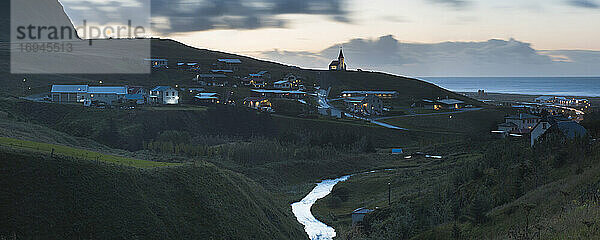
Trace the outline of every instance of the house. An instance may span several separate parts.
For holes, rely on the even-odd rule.
[[[585,109],[591,106],[590,101],[587,99],[580,99],[563,97],[547,96],[542,96],[535,99],[536,104],[537,103],[544,104],[554,104],[564,106],[581,108]]]
[[[230,70],[237,71],[239,67],[238,66],[242,63],[240,59],[218,59],[217,62],[217,67],[220,69]]]
[[[158,104],[179,104],[179,94],[177,90],[169,86],[158,86],[151,90],[150,89],[150,93],[149,98],[151,103]]]
[[[227,75],[223,74],[197,74],[196,79],[200,85],[209,86],[218,86],[223,87],[228,85],[229,83],[229,78]]]
[[[398,148],[396,149],[392,149],[391,151],[392,155],[399,155],[404,154],[403,149]]]
[[[281,80],[283,81],[278,81],[273,84],[273,87],[276,89],[290,89],[292,88],[292,84],[291,82],[286,80]]]
[[[364,115],[382,115],[384,110],[383,109],[383,101],[378,97],[374,95],[369,95],[365,97],[349,97],[344,99],[344,102],[348,111],[352,113]]]
[[[360,224],[362,224],[365,216],[373,212],[374,212],[374,210],[363,208],[358,208],[352,212],[352,225],[354,226]]]
[[[145,87],[139,86],[128,86],[128,94],[137,94],[148,95],[147,89]]]
[[[177,64],[177,68],[180,69],[184,70],[199,71],[200,69],[200,64],[196,62],[178,62]]]
[[[460,109],[464,106],[464,102],[459,100],[453,99],[443,99],[437,101],[439,106],[441,106],[442,109],[448,109],[455,110]],[[437,108],[436,110],[438,110]]]
[[[272,78],[272,76],[270,72],[266,71],[262,70],[264,71],[257,72],[259,73],[251,74],[249,75],[252,76],[254,75],[254,77],[260,77],[268,81],[270,81]]]
[[[531,132],[536,125],[540,122],[541,118],[537,116],[529,114],[518,114],[516,115],[512,115],[505,117],[505,123],[511,123],[515,125],[516,125],[516,131],[513,131],[509,133],[522,134],[526,134]]]
[[[287,81],[291,83],[291,88],[295,89],[299,89],[302,84],[303,84],[301,78],[298,77],[293,74],[289,73],[283,78],[283,81]]]
[[[244,105],[251,108],[262,110],[270,110],[272,106],[271,102],[268,99],[259,97],[249,97],[244,99]]]
[[[426,108],[436,110],[440,110],[444,109],[451,110],[455,110],[463,108],[464,104],[464,102],[459,100],[453,99],[432,100],[427,99],[423,99],[423,104]]]
[[[346,71],[347,67],[343,53],[343,51],[341,47],[340,50],[338,58],[338,59],[331,62],[329,66],[329,70],[332,71]]]
[[[254,88],[264,88],[267,86],[267,82],[264,78],[257,74],[250,74],[250,76],[243,79],[242,78],[242,83],[246,86],[247,86]]]
[[[189,93],[197,93],[204,92],[205,90],[204,88],[194,87],[190,88],[184,89],[181,90],[189,91]]]
[[[535,126],[531,132],[530,137],[530,143],[532,147],[539,141],[539,139],[549,132],[556,132],[560,133],[563,138],[568,139],[574,139],[579,137],[583,137],[587,135],[587,130],[582,126],[576,122],[570,120],[570,119],[552,116],[549,116],[542,120]]]
[[[508,123],[506,122],[498,125],[498,131],[499,131],[506,134],[511,133],[519,132],[518,131],[518,126],[515,124],[511,122]]]
[[[398,97],[398,92],[396,91],[344,91],[340,94],[343,98],[354,97],[364,97],[370,95],[374,95],[382,99],[393,99]]]
[[[231,74],[235,72],[232,70],[212,70],[210,71],[214,74]]]
[[[127,94],[125,97],[125,101],[131,104],[134,104],[141,105],[146,103],[146,96],[142,94]]]
[[[53,102],[62,103],[81,103],[85,101],[87,95],[88,89],[88,85],[53,85],[51,91],[51,98]]]
[[[155,58],[151,58],[149,59],[144,59],[145,62],[149,62],[152,68],[168,68],[168,61],[167,59]]]
[[[216,104],[220,103],[220,97],[218,93],[199,93],[194,97],[196,101],[196,102],[204,104]]]
[[[306,97],[307,93],[302,91],[295,91],[277,90],[255,89],[253,90],[252,91],[253,95],[257,97],[274,98],[283,98],[296,99],[300,99]]]
[[[83,103],[87,106],[91,105],[92,102],[101,102],[107,104],[112,104],[115,102],[123,101],[128,92],[128,88],[124,86],[118,86],[114,87],[102,86],[74,85],[53,85],[51,92],[52,101],[60,103]]]
[[[109,87],[107,86],[89,86],[88,89],[88,94],[86,98],[93,103],[103,103],[111,105],[117,102],[124,102],[128,93],[128,88],[124,86]]]

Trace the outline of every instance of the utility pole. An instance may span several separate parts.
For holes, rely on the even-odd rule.
[[[388,205],[391,206],[391,182],[388,182]]]

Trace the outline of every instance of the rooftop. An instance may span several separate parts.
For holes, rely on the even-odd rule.
[[[509,119],[515,119],[519,120],[526,119],[539,119],[540,117],[534,115],[528,114],[520,114],[516,115],[510,115],[504,118]]]
[[[290,81],[285,80],[282,80],[280,81],[274,82],[274,84],[283,84]]]
[[[459,100],[453,99],[445,99],[441,100],[438,100],[439,103],[450,105],[459,104],[465,103],[464,102]]]
[[[355,210],[351,213],[356,214],[368,214],[374,211],[374,210],[363,208],[359,208]]]
[[[233,64],[237,64],[241,63],[241,60],[239,59],[218,59],[219,62],[221,62]]]
[[[587,130],[584,127],[577,123],[573,121],[568,121],[570,122],[559,122],[555,125],[567,138],[571,138],[572,139],[578,137],[583,137],[587,134]]]
[[[216,73],[222,72],[223,73],[232,73],[235,71],[231,70],[211,70],[211,72]]]
[[[227,76],[223,74],[199,74],[198,76],[201,78],[227,78]]]
[[[163,91],[173,88],[169,86],[158,86],[153,89],[150,91]]]
[[[54,93],[86,93],[88,90],[88,85],[53,85],[52,88],[51,92]]]
[[[396,91],[343,91],[342,94],[392,94],[390,95],[398,94],[398,92]]]
[[[121,87],[109,87],[101,86],[91,87],[91,85],[88,89],[88,93],[101,94],[127,94],[127,88],[123,86]]]
[[[217,93],[200,93],[195,96],[196,99],[204,100],[211,99],[218,99],[219,94]]]
[[[254,89],[253,92],[261,93],[265,93],[282,94],[306,94],[306,92],[300,91],[294,91],[278,90],[274,90],[258,89]]]
[[[125,95],[125,97],[127,100],[144,100],[144,98],[142,94],[129,94]]]

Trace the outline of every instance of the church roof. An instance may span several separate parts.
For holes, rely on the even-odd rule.
[[[331,62],[329,66],[338,66],[339,65],[339,61],[337,60],[335,60]]]
[[[343,51],[342,50],[344,49],[340,48],[340,51],[338,59],[340,59],[344,58]]]

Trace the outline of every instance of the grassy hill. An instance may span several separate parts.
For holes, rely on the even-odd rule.
[[[36,238],[47,239],[71,239],[75,238],[98,239],[303,239],[306,235],[292,217],[288,206],[276,200],[259,185],[239,174],[219,169],[213,165],[200,162],[183,166],[143,169],[91,161],[57,155],[51,157],[47,154],[28,152],[0,146],[0,213],[0,235],[22,239]]]
[[[599,208],[600,178],[600,143],[586,138],[569,141],[561,140],[560,136],[551,134],[542,142],[530,149],[528,139],[494,139],[488,134],[480,134],[476,137],[459,141],[447,141],[422,149],[424,153],[443,156],[443,159],[428,159],[416,156],[411,159],[398,160],[406,164],[408,168],[395,168],[368,174],[359,174],[336,186],[331,195],[319,201],[313,208],[319,218],[336,228],[340,234],[340,239],[597,239],[600,234]],[[461,125],[479,125],[463,129],[471,134],[476,134],[487,116],[496,114],[488,110],[468,113],[472,117],[458,120]],[[365,226],[361,228],[351,228],[350,212],[360,207],[378,209],[366,218]],[[399,122],[421,126],[442,128],[448,125],[436,123],[436,115],[419,122],[405,119]],[[388,206],[388,183],[390,183],[392,204]],[[595,126],[597,119],[587,121],[586,126]]]

